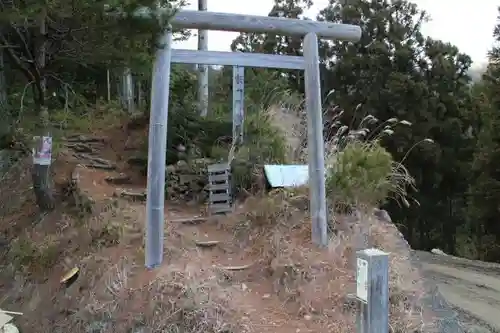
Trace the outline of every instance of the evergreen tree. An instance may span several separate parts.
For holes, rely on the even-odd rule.
[[[38,123],[40,136],[50,135],[49,120],[49,112],[47,102],[49,91],[57,87],[66,87],[76,79],[76,74],[95,69],[108,68],[150,66],[151,58],[160,34],[164,31],[165,25],[177,6],[178,2],[167,0],[159,1],[143,0],[121,2],[76,0],[72,1],[29,1],[0,1],[0,49],[4,50],[10,67],[22,74],[27,85],[32,87],[33,106],[41,119]],[[33,171],[34,190],[37,198],[37,202],[42,211],[50,210],[55,206],[50,184],[50,171],[47,165],[35,165]],[[145,20],[131,15],[141,8],[149,8],[153,14],[157,5],[171,9],[158,19]]]
[[[481,260],[500,260],[500,225],[497,220],[500,206],[500,88],[500,14],[493,33],[495,44],[489,53],[489,61],[487,71],[483,77],[483,81],[476,89],[476,99],[478,103],[478,130],[477,143],[472,168],[473,179],[470,186],[469,209],[468,213],[473,239],[477,245],[477,252]]]
[[[448,245],[448,251],[453,252],[455,229],[462,222],[455,212],[456,196],[463,196],[467,183],[458,180],[466,170],[462,162],[454,157],[463,153],[465,124],[463,117],[468,101],[469,78],[467,72],[472,60],[452,45],[424,37],[420,29],[427,19],[427,15],[414,4],[407,1],[379,1],[355,0],[344,4],[333,2],[320,12],[318,19],[342,23],[357,24],[361,26],[363,33],[359,43],[339,42],[323,42],[321,48],[324,64],[324,91],[331,91],[330,98],[345,111],[345,122],[354,124],[368,113],[383,121],[393,118],[403,119],[413,123],[411,130],[401,131],[383,142],[396,159],[403,159],[417,181],[419,192],[414,195],[420,204],[398,214],[396,207],[390,206],[397,219],[405,224],[404,232],[411,242],[421,248],[428,248],[443,242]],[[426,138],[432,139],[436,144],[423,144]],[[363,108],[356,108],[360,103]]]

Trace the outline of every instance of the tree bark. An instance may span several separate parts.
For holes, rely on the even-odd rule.
[[[1,120],[0,127],[0,138],[11,131],[11,114],[9,109],[7,93],[7,85],[5,71],[5,67],[4,50],[0,47],[0,122]]]
[[[4,65],[5,67],[4,58],[4,52],[2,48],[0,48],[0,110],[4,111],[7,107],[7,92],[6,79],[5,70]]]
[[[33,149],[34,157],[32,173],[33,188],[37,204],[41,212],[47,212],[53,210],[55,205],[51,175],[52,139],[50,128],[49,112],[45,104],[46,94],[46,81],[43,75],[43,71],[46,61],[46,22],[45,13],[42,13],[40,20],[40,32],[38,48],[37,66],[41,74],[36,83],[38,92],[36,102],[40,118],[39,136],[35,138],[35,148]]]
[[[41,135],[35,139],[36,145],[34,151],[35,155],[32,173],[33,188],[37,204],[41,212],[47,212],[53,210],[55,205],[55,200],[53,195],[53,191],[51,173],[51,157],[52,139],[49,128],[47,125],[48,121],[48,111],[44,106],[40,113],[40,117],[42,121],[43,127],[40,133]],[[48,152],[46,147],[50,147]]]

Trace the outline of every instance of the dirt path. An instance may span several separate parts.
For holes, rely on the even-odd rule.
[[[461,330],[467,332],[500,332],[500,265],[463,259],[449,256],[436,255],[426,252],[415,251],[415,254],[421,266],[422,272],[428,281],[436,285],[439,292],[455,311],[461,324]],[[449,332],[460,331],[455,328]]]

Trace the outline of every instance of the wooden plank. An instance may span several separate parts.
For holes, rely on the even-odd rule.
[[[217,65],[224,66],[228,65],[235,66],[253,67],[268,68],[291,69],[304,70],[304,59],[300,56],[291,56],[267,54],[232,52],[210,51],[184,50],[185,49],[174,49],[172,53],[172,62],[175,63],[213,65]]]
[[[321,246],[328,246],[328,222],[327,215],[328,211],[326,203],[324,146],[323,131],[321,91],[319,65],[318,42],[317,36],[312,33],[306,36],[304,40],[304,56],[306,60],[305,79],[305,90],[308,131],[308,147],[309,167],[308,165],[310,196],[310,209],[312,228],[312,242]]]
[[[221,172],[230,170],[230,168],[228,164],[226,163],[221,163],[219,164],[212,164],[207,166],[207,171],[210,173],[217,172]]]
[[[361,29],[359,26],[309,20],[292,19],[288,18],[235,14],[203,11],[181,10],[174,17],[170,23],[176,28],[187,29],[201,29],[240,32],[253,33],[271,33],[280,35],[297,36],[304,36],[309,33],[314,33],[324,39],[351,41],[355,42],[360,40],[361,36]],[[145,15],[143,10],[141,15]]]
[[[214,214],[232,212],[232,207],[228,204],[214,204],[209,206],[210,212]]]
[[[226,183],[216,184],[210,184],[209,186],[209,190],[212,191],[229,191],[229,184],[227,181]]]
[[[190,218],[185,218],[170,220],[167,221],[171,223],[192,224],[199,224],[207,221],[207,218],[205,217],[192,217]]]
[[[228,176],[230,175],[226,174],[210,174],[209,177],[209,181],[210,183],[215,182],[227,182],[229,177]]]
[[[230,195],[227,193],[219,193],[221,194],[215,193],[210,193],[209,197],[209,201],[211,202],[226,201],[230,201]]]
[[[357,275],[356,273],[357,282],[356,295],[360,303],[360,308],[357,317],[357,333],[389,333],[389,268],[388,253],[375,249],[368,249],[357,252]]]

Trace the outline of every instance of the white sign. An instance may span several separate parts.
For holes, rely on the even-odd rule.
[[[33,163],[39,165],[51,165],[52,145],[52,137],[48,136],[44,136],[42,137],[34,137],[35,144],[35,148],[33,148]]]
[[[357,287],[356,290],[356,294],[357,298],[358,298],[366,303],[368,302],[368,262],[365,260],[358,258],[357,259],[357,272],[356,279],[357,277],[356,283]]]

